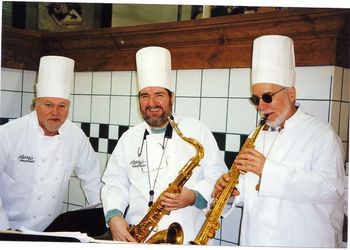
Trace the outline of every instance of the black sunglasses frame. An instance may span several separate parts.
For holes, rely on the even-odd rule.
[[[250,97],[250,102],[251,100],[252,104],[257,105],[255,106],[259,105],[260,101],[261,98],[265,103],[271,103],[272,101],[272,97],[278,93],[288,88],[283,88],[279,90],[274,93],[270,94],[269,93],[265,93],[260,97],[259,97],[255,95],[254,95]]]

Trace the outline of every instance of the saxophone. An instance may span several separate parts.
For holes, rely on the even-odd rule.
[[[192,138],[185,137],[179,129],[176,123],[168,117],[168,119],[171,125],[182,139],[193,145],[196,149],[196,155],[191,158],[183,167],[180,171],[178,176],[173,182],[169,184],[168,188],[163,191],[159,196],[155,202],[150,208],[148,212],[139,224],[135,225],[130,228],[129,233],[134,237],[136,241],[140,243],[144,243],[146,239],[156,226],[164,215],[169,215],[170,212],[165,206],[161,205],[160,198],[163,194],[167,192],[172,193],[180,193],[182,188],[187,181],[191,176],[194,168],[199,165],[199,163],[204,156],[204,149],[202,145],[196,140]],[[175,222],[170,225],[167,230],[162,230],[153,235],[146,243],[158,243],[183,244],[183,233],[182,228],[180,224]]]
[[[235,163],[233,163],[229,171],[230,180],[222,191],[223,192],[218,193],[212,202],[209,210],[206,215],[206,219],[196,237],[193,241],[190,241],[190,244],[195,245],[206,245],[208,241],[214,237],[216,230],[220,229],[220,224],[219,219],[223,210],[229,199],[234,189],[238,183],[240,174],[245,174],[246,172],[238,170]],[[265,125],[266,118],[264,117],[261,121],[259,126],[255,129],[251,137],[247,138],[241,149],[248,148],[255,148],[255,141],[259,133]],[[256,189],[258,190],[259,187],[257,183]]]

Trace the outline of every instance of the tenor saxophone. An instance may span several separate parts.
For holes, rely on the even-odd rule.
[[[209,210],[206,215],[206,219],[203,224],[200,230],[195,239],[189,242],[190,244],[195,245],[206,245],[208,241],[214,237],[216,230],[220,229],[220,224],[219,219],[221,215],[223,210],[227,203],[234,189],[237,185],[239,181],[240,174],[246,173],[239,170],[234,162],[229,171],[230,180],[222,191],[218,193],[212,202],[210,206]],[[265,124],[266,118],[263,118],[260,123],[260,125],[256,128],[251,136],[247,138],[241,149],[248,148],[255,148],[255,140]],[[260,188],[258,183],[256,189]]]
[[[165,193],[180,193],[182,188],[187,181],[191,176],[194,168],[199,165],[199,163],[204,156],[204,149],[202,145],[196,140],[192,138],[185,137],[179,129],[176,123],[168,117],[168,119],[171,125],[180,137],[184,140],[193,145],[196,149],[196,155],[189,159],[187,163],[183,166],[179,173],[177,177],[159,196],[155,202],[150,208],[148,212],[139,224],[135,225],[130,228],[129,233],[134,237],[137,242],[141,243],[158,243],[183,244],[183,231],[181,225],[178,223],[174,223],[170,225],[168,229],[162,230],[153,235],[150,239],[146,242],[145,241],[149,235],[154,229],[164,215],[169,215],[170,211],[166,207],[162,205],[160,201],[160,197]]]

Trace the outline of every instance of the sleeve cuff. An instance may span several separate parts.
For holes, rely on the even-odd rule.
[[[206,208],[208,203],[207,201],[198,191],[192,190],[195,194],[195,199],[194,206],[200,209],[204,209]]]
[[[123,214],[120,210],[116,209],[112,209],[110,210],[106,213],[105,220],[108,225],[108,222],[112,217],[117,216],[123,216]]]

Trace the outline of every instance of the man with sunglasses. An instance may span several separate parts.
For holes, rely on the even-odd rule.
[[[288,37],[276,35],[268,35],[254,39],[252,65],[252,93],[251,102],[255,105],[261,116],[265,117],[267,126],[260,132],[256,140],[254,149],[250,148],[243,149],[236,158],[235,162],[238,169],[248,173],[240,176],[239,183],[231,195],[236,197],[233,204],[243,206],[242,224],[240,237],[241,245],[248,246],[307,247],[341,247],[342,241],[342,229],[344,213],[344,154],[341,141],[330,125],[306,113],[296,102],[294,49],[292,40]],[[213,196],[222,190],[230,179],[227,173],[217,180]]]

